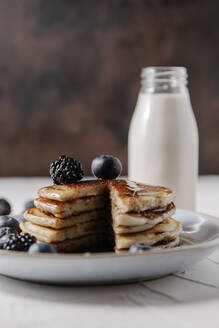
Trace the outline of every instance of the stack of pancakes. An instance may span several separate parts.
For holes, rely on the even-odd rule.
[[[78,182],[70,185],[55,185],[39,189],[39,198],[35,199],[35,208],[28,209],[24,215],[26,222],[21,223],[21,227],[24,232],[28,232],[35,236],[38,241],[50,243],[62,252],[104,251],[115,249],[116,252],[126,251],[132,245],[136,243],[143,243],[151,246],[164,248],[177,246],[179,243],[179,236],[181,231],[181,227],[180,223],[170,217],[175,213],[175,207],[173,203],[174,195],[170,189],[162,187],[145,185],[132,182],[125,180],[91,180]]]

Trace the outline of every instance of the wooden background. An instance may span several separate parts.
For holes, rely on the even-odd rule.
[[[114,154],[123,161],[125,175],[127,168],[127,135],[129,123],[136,101],[140,83],[139,75],[142,67],[150,65],[178,65],[187,66],[189,73],[189,85],[193,106],[199,127],[200,139],[200,172],[210,174],[219,173],[219,18],[219,1],[123,0],[84,0],[80,1],[62,0],[20,0],[14,1],[0,0],[0,176],[16,176],[47,175],[50,162],[60,154],[72,155],[82,161],[86,169],[86,173],[90,174],[90,163],[93,157],[102,153]]]

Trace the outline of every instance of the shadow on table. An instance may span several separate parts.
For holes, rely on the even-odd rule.
[[[189,279],[185,276],[181,275],[179,276],[175,275],[151,281],[132,284],[121,285],[99,286],[82,287],[70,286],[55,286],[43,285],[35,283],[26,282],[1,276],[0,277],[0,285],[1,293],[7,293],[19,298],[32,299],[41,302],[50,302],[66,304],[71,304],[99,306],[112,306],[143,307],[148,305],[159,306],[172,304],[191,303],[195,303],[209,300],[219,298],[219,287],[212,285]]]

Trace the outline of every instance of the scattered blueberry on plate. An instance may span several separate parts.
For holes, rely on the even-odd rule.
[[[34,200],[27,200],[24,205],[24,209],[27,210],[31,208],[34,208],[35,207],[34,202]]]
[[[134,244],[129,248],[129,252],[132,253],[142,252],[151,250],[152,248],[151,246],[143,244],[144,243],[136,243]]]
[[[31,245],[28,251],[28,253],[32,254],[43,253],[57,253],[57,249],[53,246],[49,244],[45,243],[33,243],[35,244]]]
[[[103,179],[115,179],[119,176],[120,176],[122,169],[122,165],[119,159],[110,155],[100,155],[93,160],[91,166],[92,173],[98,178]]]
[[[0,229],[6,227],[10,227],[10,228],[14,230],[12,231],[20,232],[19,222],[14,218],[9,216],[4,215],[6,216],[1,216],[0,219]]]
[[[2,215],[6,215],[10,214],[11,210],[11,207],[8,201],[4,199],[0,199],[0,216]]]
[[[4,227],[0,228],[0,237],[1,239],[4,235],[16,232],[13,228],[9,227]]]

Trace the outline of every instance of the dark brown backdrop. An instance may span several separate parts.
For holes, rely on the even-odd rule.
[[[219,54],[218,19],[219,1],[123,0],[84,0],[80,1],[64,0],[22,0],[16,1],[0,0],[0,176],[21,175],[47,175],[49,163],[60,154],[72,155],[82,161],[89,175],[90,160],[99,153],[109,153],[120,157],[124,165],[124,175],[127,168],[127,133],[129,123],[135,104],[139,87],[139,76],[141,67],[149,65],[182,65],[188,67],[191,96],[200,132],[200,173],[219,173],[219,68],[218,64]]]

